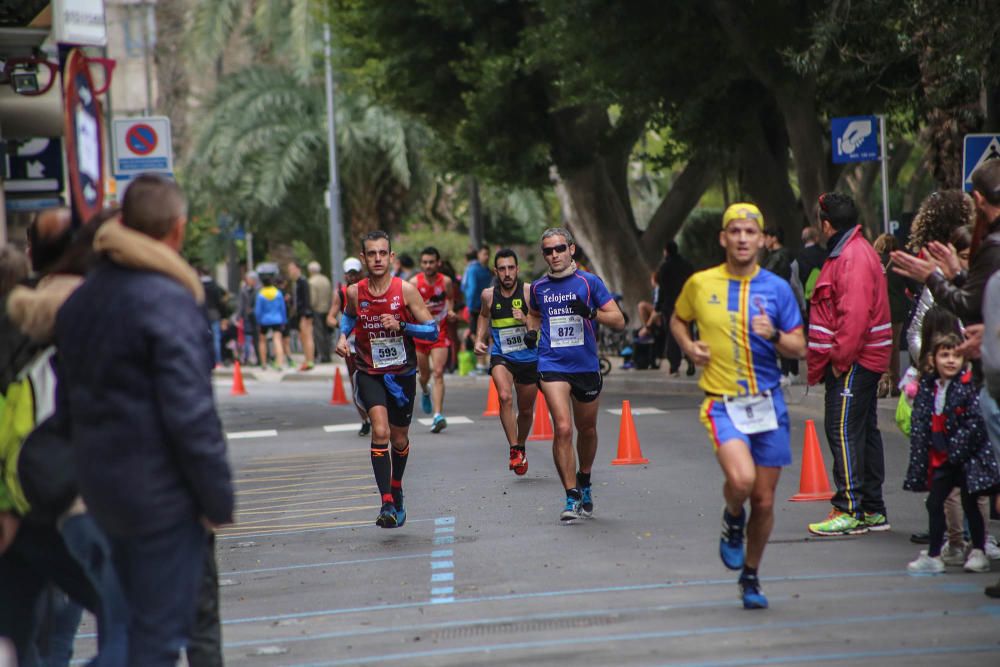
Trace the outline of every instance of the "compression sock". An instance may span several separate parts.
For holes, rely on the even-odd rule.
[[[393,446],[391,453],[392,473],[391,477],[394,484],[401,483],[407,462],[410,448],[408,441],[403,450],[398,450]]]
[[[579,472],[576,474],[577,486],[581,488],[591,485],[591,473],[585,473]]]
[[[391,491],[390,481],[391,473],[391,465],[389,453],[389,443],[381,444],[371,443],[371,455],[372,465],[376,481],[379,491],[383,503],[393,501]]]

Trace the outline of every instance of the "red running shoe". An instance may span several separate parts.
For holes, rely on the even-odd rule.
[[[516,475],[521,476],[527,473],[528,468],[528,464],[525,453],[523,450],[511,448],[510,452],[509,469],[514,471]]]

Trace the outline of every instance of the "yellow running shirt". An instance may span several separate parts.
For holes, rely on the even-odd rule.
[[[780,382],[779,358],[773,344],[752,332],[751,321],[753,316],[766,312],[775,327],[784,332],[790,332],[802,326],[801,314],[791,287],[785,280],[766,270],[758,268],[752,276],[740,278],[729,274],[726,264],[692,274],[685,284],[673,310],[681,320],[697,323],[699,336],[710,347],[710,360],[698,384],[707,394],[736,395],[756,394],[777,387]]]

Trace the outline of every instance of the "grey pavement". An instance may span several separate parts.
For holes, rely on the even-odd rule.
[[[599,421],[600,447],[594,473],[595,519],[566,526],[557,520],[565,496],[556,478],[548,442],[528,443],[529,472],[520,479],[507,470],[507,448],[498,419],[483,417],[488,379],[447,377],[446,415],[468,417],[436,436],[414,421],[411,454],[404,481],[409,519],[404,527],[388,531],[373,526],[379,503],[370,466],[367,439],[356,437],[357,417],[351,406],[331,406],[329,373],[315,382],[279,382],[277,376],[247,381],[248,396],[230,397],[228,377],[215,379],[239,494],[239,523],[221,532],[218,545],[226,662],[232,665],[803,665],[817,663],[895,665],[1000,665],[1000,604],[981,593],[998,574],[967,574],[955,568],[938,577],[909,577],[904,568],[920,549],[908,541],[909,534],[927,527],[921,496],[900,490],[909,446],[892,423],[889,403],[880,414],[886,453],[886,494],[893,531],[848,538],[810,538],[804,526],[826,515],[828,504],[786,502],[798,489],[804,419],[816,418],[828,471],[831,458],[822,437],[821,395],[794,386],[789,393],[795,463],[783,474],[778,492],[775,532],[760,572],[771,609],[744,611],[737,596],[736,577],[717,558],[722,478],[696,413],[701,398],[692,380],[667,378],[660,372],[614,372],[606,380]],[[647,466],[613,466],[621,418],[609,412],[625,398],[636,408],[656,408],[634,418]]]

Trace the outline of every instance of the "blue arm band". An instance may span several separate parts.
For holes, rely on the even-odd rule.
[[[343,311],[340,321],[341,333],[345,336],[349,336],[353,329],[356,323],[356,318]]]
[[[412,323],[407,323],[404,330],[404,334],[416,338],[429,341],[433,341],[437,340],[439,334],[437,322],[433,319],[420,324]]]

